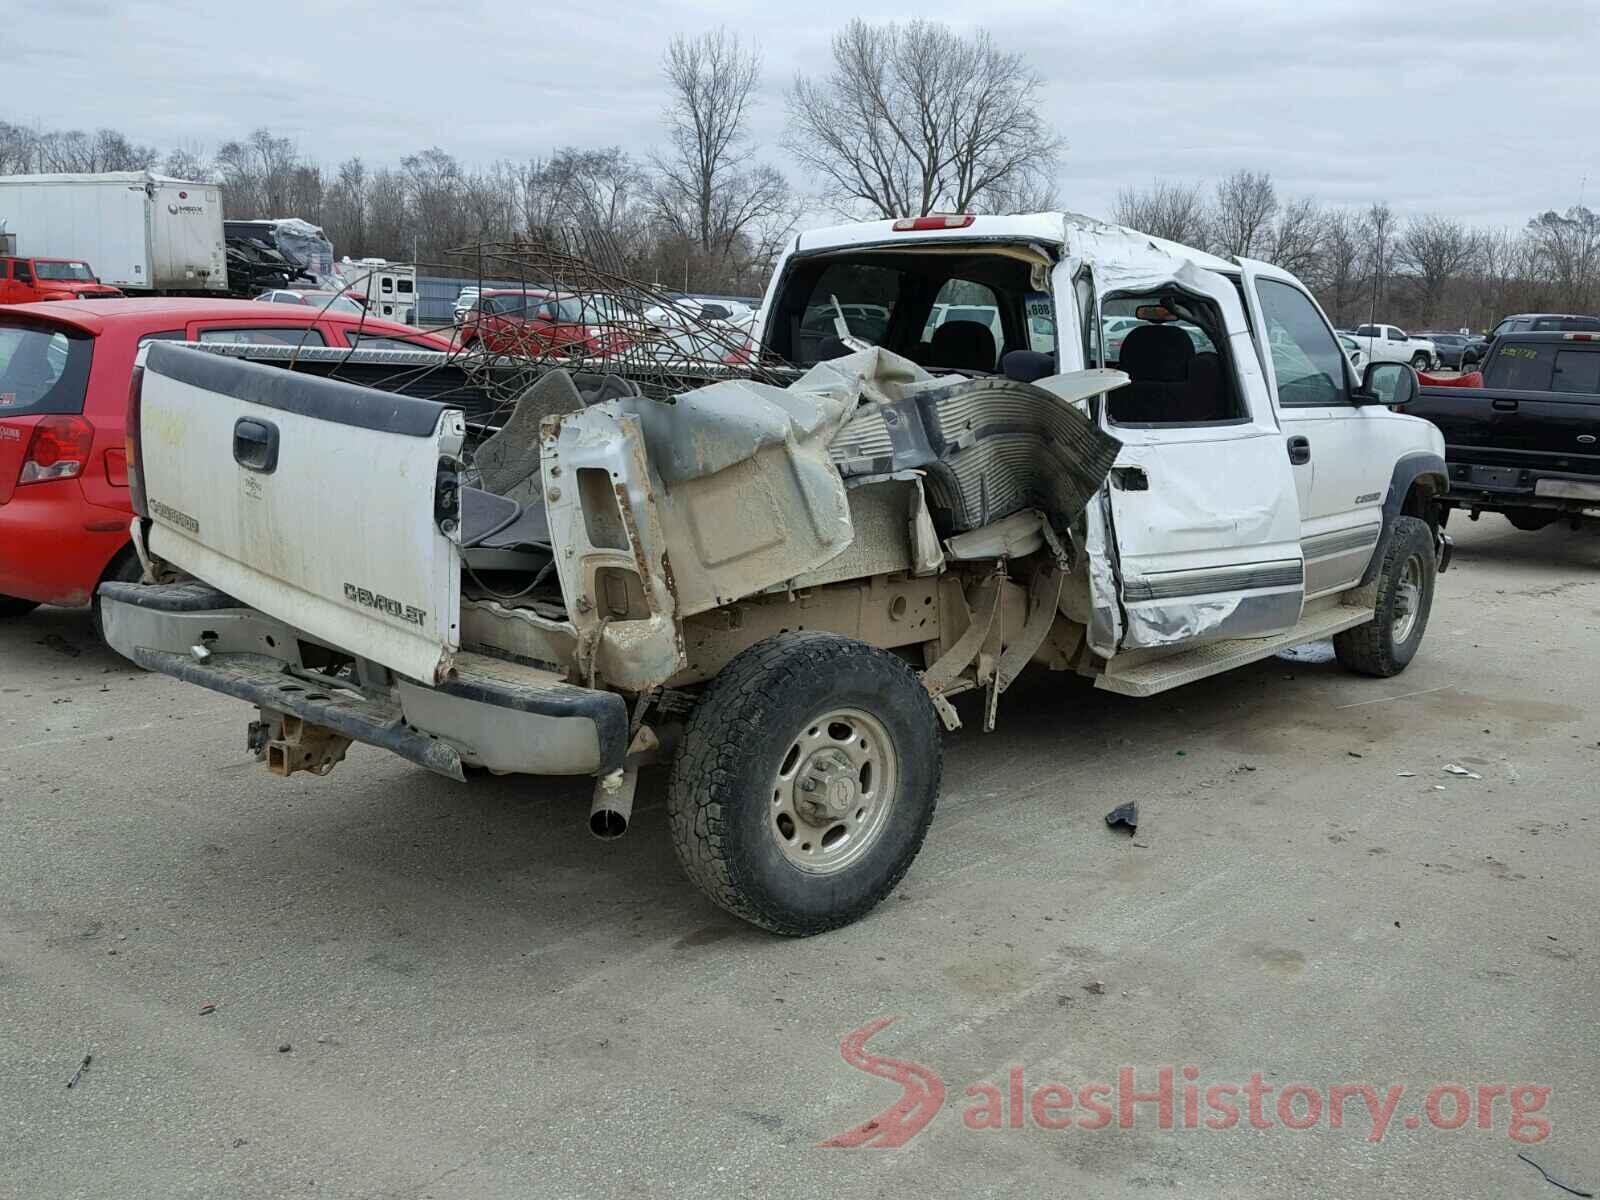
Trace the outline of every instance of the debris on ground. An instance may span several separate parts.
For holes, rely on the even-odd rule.
[[[216,1011],[217,1005],[213,1002],[204,1002],[199,1009],[199,1015],[210,1015]]]
[[[1477,780],[1481,780],[1483,776],[1476,772],[1470,770],[1457,764],[1451,763],[1445,765],[1443,769],[1446,773],[1456,776]]]
[[[46,647],[73,658],[79,657],[82,653],[81,648],[67,641],[59,635],[53,632],[48,634],[43,638],[37,640],[35,644]]]
[[[69,1089],[73,1088],[79,1081],[84,1071],[90,1066],[92,1059],[92,1054],[86,1053],[65,1085]]]
[[[1089,993],[1097,995],[1105,994],[1106,986],[1103,981],[1095,980],[1082,985],[1083,990]]]
[[[1360,758],[1364,757],[1363,753],[1352,750],[1347,750],[1347,756],[1354,758]]]
[[[283,1042],[278,1045],[277,1049],[279,1053],[289,1053],[292,1049],[292,1045],[287,1042]]]
[[[1412,771],[1396,771],[1396,777],[1405,778],[1415,777],[1416,773]]]
[[[1517,1157],[1540,1172],[1546,1181],[1554,1186],[1575,1196],[1587,1198],[1593,1197],[1595,1193],[1567,1183],[1553,1176],[1542,1166],[1523,1152],[1518,1152]]]
[[[1113,828],[1120,826],[1126,827],[1130,836],[1137,831],[1138,823],[1138,807],[1136,803],[1130,802],[1116,807],[1105,815],[1106,824]]]

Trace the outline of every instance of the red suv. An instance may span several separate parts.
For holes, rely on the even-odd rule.
[[[622,353],[631,342],[621,327],[627,320],[625,312],[615,300],[605,295],[566,293],[532,289],[484,289],[465,316],[460,335],[462,348],[472,349],[480,345],[491,353],[536,356],[568,353],[590,358]]]
[[[80,260],[17,257],[0,259],[0,304],[8,305],[38,302],[122,297],[123,293],[117,288],[100,283],[88,264]]]
[[[391,321],[322,311],[306,306],[267,306],[253,301],[168,298],[56,302],[0,309],[0,618],[21,616],[40,604],[89,606],[99,581],[112,578],[136,579],[140,571],[127,534],[131,515],[124,444],[125,415],[132,372],[140,345],[151,340],[244,342],[449,351],[450,341]]]

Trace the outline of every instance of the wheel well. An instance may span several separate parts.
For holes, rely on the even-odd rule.
[[[1401,504],[1400,514],[1421,518],[1432,528],[1437,529],[1441,522],[1441,507],[1438,502],[1447,490],[1448,483],[1436,475],[1426,474],[1417,477],[1412,483]]]

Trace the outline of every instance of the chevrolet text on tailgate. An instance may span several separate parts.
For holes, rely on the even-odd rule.
[[[128,426],[146,582],[101,587],[107,639],[136,662],[257,705],[249,743],[276,773],[327,772],[358,739],[460,780],[467,769],[596,777],[592,829],[611,837],[627,828],[640,765],[670,758],[670,832],[686,872],[717,904],[773,932],[808,935],[858,919],[888,894],[910,866],[932,818],[941,778],[940,726],[997,722],[1002,695],[1028,664],[1085,675],[1106,690],[1144,697],[1326,637],[1353,671],[1391,677],[1416,655],[1448,549],[1437,506],[1448,485],[1439,431],[1397,411],[1417,390],[1410,365],[1378,362],[1357,379],[1322,311],[1294,276],[1257,262],[1224,260],[1087,218],[1057,213],[1018,217],[934,217],[806,232],[783,254],[764,303],[764,356],[800,368],[787,386],[735,378],[654,400],[621,377],[544,372],[495,428],[441,404],[161,343],[152,345]]]

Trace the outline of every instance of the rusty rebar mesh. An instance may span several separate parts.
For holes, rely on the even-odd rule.
[[[493,393],[498,403],[485,422],[495,426],[530,384],[552,369],[620,375],[638,386],[643,394],[660,400],[729,377],[754,378],[783,385],[796,379],[799,370],[762,344],[754,314],[737,321],[705,316],[700,304],[683,302],[676,294],[630,275],[616,240],[609,231],[590,228],[552,228],[535,238],[480,242],[444,251],[441,262],[412,264],[421,276],[431,271],[479,280],[480,289],[511,294],[490,298],[505,314],[473,315],[459,330],[453,322],[416,326],[452,341],[444,364],[396,370],[395,384],[450,366],[463,371],[467,387]],[[542,305],[555,305],[556,322],[528,320]],[[429,396],[448,403],[452,393],[448,387]]]
[[[732,376],[761,378],[778,384],[793,381],[796,369],[761,343],[753,314],[738,321],[705,316],[699,303],[686,303],[669,291],[628,274],[614,237],[607,230],[555,229],[538,239],[479,243],[446,252],[455,269],[488,281],[515,282],[510,294],[489,300],[506,310],[505,316],[482,315],[482,328],[463,351],[470,359],[494,363],[502,372],[509,363],[524,364],[531,379],[553,368],[621,375],[638,385],[645,395],[662,398]],[[542,311],[555,313],[554,322],[526,319]]]

